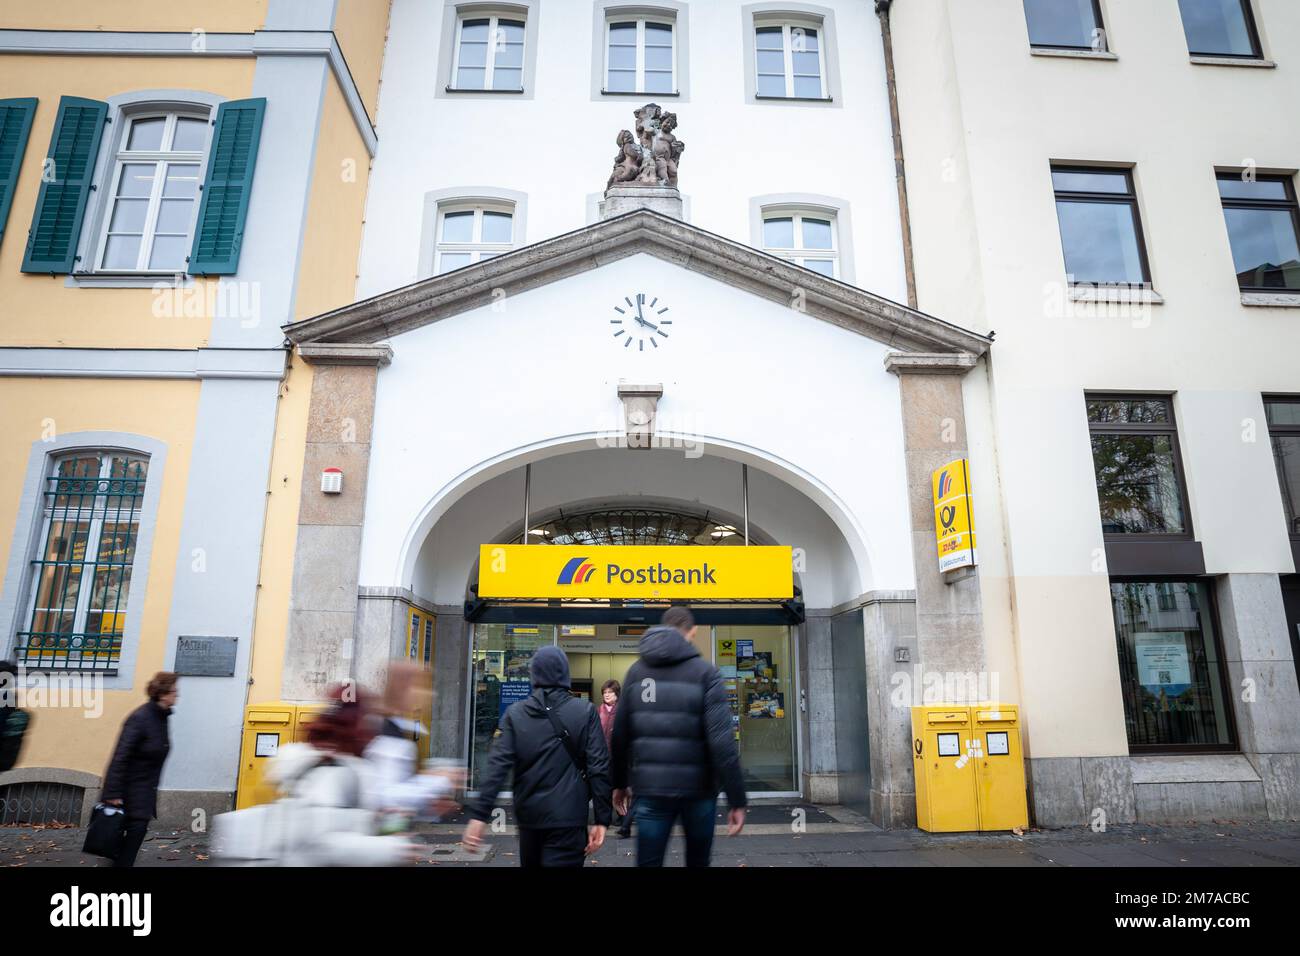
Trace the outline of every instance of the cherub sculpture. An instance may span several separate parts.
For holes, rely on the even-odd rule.
[[[614,159],[614,168],[607,182],[606,189],[619,184],[677,187],[677,169],[685,144],[672,135],[678,121],[675,114],[664,112],[658,104],[650,103],[633,112],[636,120],[635,131],[621,130],[617,138],[618,152]]]

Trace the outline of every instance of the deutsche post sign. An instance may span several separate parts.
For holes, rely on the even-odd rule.
[[[478,595],[482,598],[631,599],[787,599],[793,597],[792,549],[787,546],[660,546],[604,545],[600,546],[484,544],[480,548]]]
[[[940,571],[944,572],[977,564],[976,539],[971,512],[967,459],[958,459],[932,472],[932,487],[934,507],[937,553]]]

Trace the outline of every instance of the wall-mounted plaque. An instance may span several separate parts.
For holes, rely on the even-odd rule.
[[[238,637],[179,635],[177,641],[174,671],[181,676],[204,676],[227,677],[233,676],[235,672]]]

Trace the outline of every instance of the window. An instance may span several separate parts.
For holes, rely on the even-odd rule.
[[[763,218],[763,250],[835,279],[839,276],[839,256],[835,215],[826,212],[791,210],[765,210]]]
[[[96,258],[97,270],[113,272],[184,272],[191,249],[193,228],[197,212],[200,181],[210,126],[207,115],[180,113],[148,113],[129,116],[108,184],[108,208]]]
[[[461,90],[523,91],[525,20],[492,15],[488,16],[462,17],[458,20],[455,63],[453,69],[453,89]]]
[[[1103,531],[1106,535],[1188,535],[1186,501],[1171,399],[1159,396],[1088,396],[1086,403]]]
[[[1111,580],[1110,587],[1117,639],[1128,742],[1134,752],[1233,749],[1235,742],[1226,697],[1222,662],[1207,583],[1199,580],[1161,581]]]
[[[510,250],[513,246],[513,207],[504,205],[449,204],[439,207],[434,270],[435,274],[449,272],[474,263],[487,260]]]
[[[1257,32],[1250,6],[1250,0],[1178,0],[1190,54],[1259,59],[1261,54]]]
[[[28,629],[17,633],[16,660],[29,668],[114,672],[119,662],[148,465],[147,459],[124,452],[81,452],[58,458],[45,482],[42,532],[36,558],[32,562],[31,612]]]
[[[1066,269],[1071,282],[1116,285],[1148,286],[1150,279],[1131,171],[1124,169],[1054,167],[1052,177]]]
[[[1104,51],[1107,47],[1101,12],[1097,0],[1023,0],[1031,47]]]
[[[826,74],[822,34],[814,25],[798,23],[766,23],[759,21],[755,27],[756,93],[758,97],[779,98],[824,99],[827,95],[823,78]]]
[[[1265,398],[1267,421],[1281,489],[1288,530],[1291,536],[1300,538],[1300,396]]]
[[[1300,216],[1293,184],[1290,176],[1266,176],[1248,177],[1242,173],[1222,173],[1217,176],[1239,287],[1244,291],[1300,291]]]
[[[607,23],[605,92],[654,93],[676,93],[674,27],[672,20],[642,18],[633,20],[615,20]]]

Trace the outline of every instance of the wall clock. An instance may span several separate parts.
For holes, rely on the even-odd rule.
[[[669,338],[673,319],[664,317],[670,312],[657,296],[651,296],[643,292],[624,298],[621,303],[614,306],[616,317],[609,320],[614,329],[613,336],[625,349],[635,347],[640,351],[647,351],[647,342],[651,350],[659,348],[661,340]]]

